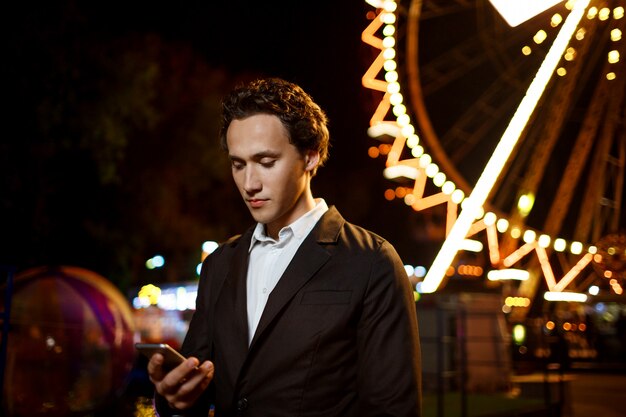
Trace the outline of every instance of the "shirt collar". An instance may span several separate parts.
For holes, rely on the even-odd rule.
[[[289,225],[282,228],[279,232],[279,241],[286,236],[286,233],[292,233],[294,237],[300,240],[304,239],[319,220],[328,209],[328,207],[324,199],[315,199],[315,207],[303,215],[298,219]],[[251,250],[257,242],[269,242],[273,243],[277,242],[266,234],[265,225],[261,223],[257,223],[251,239],[249,250]]]

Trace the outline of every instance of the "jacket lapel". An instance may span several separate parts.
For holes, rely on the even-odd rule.
[[[324,215],[303,242],[269,297],[250,346],[251,349],[268,326],[277,316],[285,306],[331,257],[331,251],[328,250],[327,245],[336,243],[342,226],[345,221],[333,205]]]
[[[226,321],[226,325],[220,326],[222,339],[221,344],[228,347],[229,367],[233,373],[234,378],[238,375],[248,352],[247,296],[246,291],[246,281],[249,257],[249,246],[252,233],[252,228],[242,236],[231,259],[231,264],[219,298],[218,307],[221,313],[219,317]]]

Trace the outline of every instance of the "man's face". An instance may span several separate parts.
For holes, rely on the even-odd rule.
[[[319,160],[319,154],[312,151],[303,156],[296,147],[290,143],[288,133],[276,115],[258,114],[239,120],[233,120],[228,128],[226,136],[233,178],[246,204],[255,220],[266,225],[267,234],[276,237],[281,228],[290,224],[311,209],[314,203],[310,191],[310,173]]]

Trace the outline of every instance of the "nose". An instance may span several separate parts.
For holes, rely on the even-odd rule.
[[[244,176],[244,180],[243,187],[245,192],[249,195],[253,195],[259,192],[262,188],[262,184],[258,175],[256,171],[253,166],[248,166],[245,171]]]

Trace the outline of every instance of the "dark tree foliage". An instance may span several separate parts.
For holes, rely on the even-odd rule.
[[[106,276],[122,288],[148,281],[193,279],[204,240],[224,240],[251,222],[232,184],[227,158],[219,148],[217,135],[220,97],[235,84],[225,72],[210,67],[191,47],[164,39],[157,35],[133,34],[110,36],[88,28],[88,24],[76,10],[65,10],[58,17],[45,15],[56,11],[52,9],[28,14],[13,26],[17,40],[9,47],[8,60],[2,65],[6,70],[11,111],[0,149],[0,262],[22,268],[49,264],[70,264],[89,268]],[[159,271],[146,271],[144,261],[157,253],[166,257],[166,267]]]

